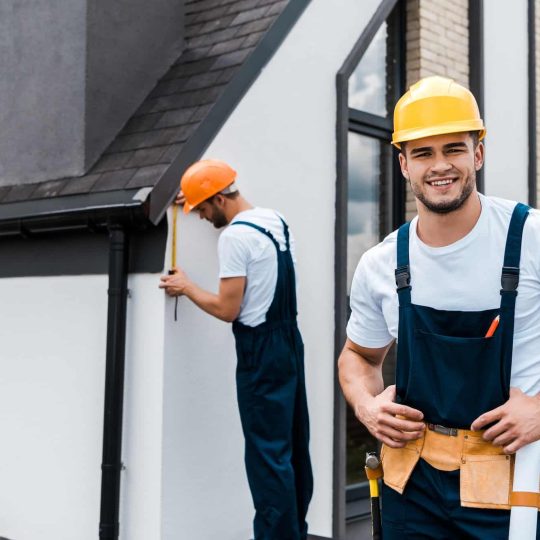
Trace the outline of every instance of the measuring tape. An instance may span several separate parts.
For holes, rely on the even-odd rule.
[[[178,210],[178,205],[173,203],[172,216],[172,228],[171,243],[172,241],[171,250],[171,268],[169,272],[170,275],[174,274],[174,270],[177,265],[177,232]],[[174,320],[177,321],[178,296],[175,296]]]
[[[178,205],[173,203],[172,216],[172,238],[171,261],[171,270],[176,268],[177,262],[177,229],[178,209]]]

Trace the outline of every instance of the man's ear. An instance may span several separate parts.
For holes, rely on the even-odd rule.
[[[223,194],[219,193],[215,195],[214,194],[213,202],[214,200],[215,204],[221,208],[224,206],[226,199]]]
[[[407,159],[404,153],[402,152],[398,153],[399,162],[402,174],[408,181],[409,179],[409,173],[408,168]]]
[[[484,162],[485,152],[485,148],[484,143],[480,141],[477,145],[474,152],[475,170],[478,171],[482,168]]]

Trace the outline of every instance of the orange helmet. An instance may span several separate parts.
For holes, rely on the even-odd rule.
[[[180,186],[185,198],[184,213],[188,213],[199,204],[233,184],[237,176],[236,171],[231,168],[227,163],[217,160],[209,159],[199,161],[190,166],[185,172],[181,180]]]

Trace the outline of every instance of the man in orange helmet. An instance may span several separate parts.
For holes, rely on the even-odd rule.
[[[539,504],[539,457],[531,463],[528,493],[512,490],[515,451],[536,447],[540,431],[540,214],[524,205],[479,194],[476,189],[476,172],[483,166],[485,129],[472,93],[447,78],[429,77],[412,86],[395,107],[393,144],[398,147],[402,175],[410,182],[419,215],[362,256],[354,277],[351,292],[351,315],[347,329],[347,340],[338,362],[341,387],[356,416],[383,445],[381,455],[384,472],[382,523],[384,540],[425,539],[508,539],[511,506],[530,507],[534,521],[531,535],[519,539],[540,538],[536,529],[536,508]],[[397,338],[396,384],[384,389],[381,369],[386,354]]]
[[[209,314],[233,324],[238,361],[236,374],[238,403],[245,440],[245,465],[256,512],[254,520],[255,540],[305,540],[307,536],[306,514],[313,490],[313,483],[309,449],[309,424],[304,375],[303,343],[297,324],[294,241],[282,216],[272,210],[252,206],[239,192],[235,184],[236,172],[226,163],[215,160],[203,160],[192,165],[183,175],[178,203],[184,203],[184,212],[196,211],[217,228],[229,225],[220,235],[218,250],[220,266],[220,286],[217,294],[204,290],[191,281],[181,269],[175,269],[174,275],[162,276],[160,286],[171,296],[184,295]]]

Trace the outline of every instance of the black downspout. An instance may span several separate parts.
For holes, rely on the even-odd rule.
[[[128,261],[128,236],[123,226],[115,224],[109,226],[110,243],[109,262],[108,314],[107,331],[104,418],[101,499],[99,534],[100,540],[117,540],[119,536],[119,516],[121,460],[124,378],[126,324]]]

